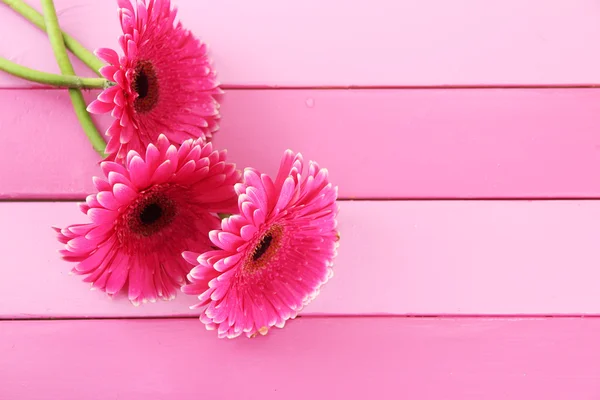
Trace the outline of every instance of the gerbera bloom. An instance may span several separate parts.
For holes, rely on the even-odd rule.
[[[332,261],[336,253],[338,234],[336,230],[337,188],[328,183],[328,172],[312,161],[305,172],[301,155],[286,151],[275,182],[268,176],[251,169],[244,171],[244,183],[236,185],[239,213],[223,220],[220,229],[210,232],[210,239],[219,249],[199,254],[193,251],[183,253],[183,257],[195,266],[187,276],[191,283],[181,288],[185,294],[199,295],[200,303],[193,307],[201,309],[200,320],[210,329],[217,329],[219,337],[233,338],[243,333],[250,337],[259,333],[264,335],[272,326],[283,327],[287,319],[294,318],[302,308],[318,295],[320,287],[332,276]]]
[[[95,51],[98,56],[109,64],[100,70],[103,76],[117,84],[105,90],[87,107],[90,112],[99,114],[111,112],[115,120],[107,131],[109,141],[105,152],[110,155],[108,159],[123,158],[130,149],[142,154],[148,144],[154,142],[161,133],[166,134],[171,142],[179,144],[190,138],[208,140],[218,128],[219,105],[212,95],[221,93],[208,57],[206,45],[197,39],[176,20],[176,9],[172,8],[169,0],[135,0],[135,5],[128,0],[118,0],[120,20],[123,34],[118,40],[124,55],[120,57],[113,49],[102,48]]]
[[[161,298],[167,300],[174,298],[191,267],[181,259],[181,251],[190,248],[200,252],[213,248],[208,238],[208,232],[219,226],[220,219],[214,213],[235,211],[237,198],[233,185],[240,180],[241,174],[232,163],[225,163],[225,153],[213,151],[212,145],[190,139],[184,142],[178,150],[161,134],[156,143],[148,146],[144,157],[133,151],[128,152],[125,165],[106,161],[100,164],[107,179],[93,178],[97,193],[88,196],[81,209],[91,219],[90,223],[74,225],[57,230],[59,240],[66,245],[61,254],[65,260],[78,263],[72,271],[86,276],[84,282],[91,282],[92,286],[113,295],[127,288],[129,300],[135,304]]]

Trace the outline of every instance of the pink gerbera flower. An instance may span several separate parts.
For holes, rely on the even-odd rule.
[[[147,145],[155,141],[160,133],[165,133],[171,142],[179,144],[190,138],[207,140],[218,127],[216,122],[219,117],[219,105],[212,95],[221,93],[208,57],[206,45],[197,39],[176,20],[176,9],[171,8],[170,0],[135,0],[134,4],[129,0],[118,0],[121,25],[123,32],[119,42],[124,55],[120,57],[114,50],[103,48],[96,51],[97,55],[109,64],[100,70],[103,76],[117,84],[105,90],[87,107],[90,112],[100,114],[110,112],[116,119],[107,131],[109,141],[105,152],[110,155],[108,159],[123,158],[130,149],[143,154]]]
[[[336,230],[337,189],[328,182],[328,172],[312,161],[304,172],[302,156],[286,151],[275,183],[268,176],[251,169],[245,171],[243,184],[237,184],[239,214],[222,220],[221,229],[210,232],[210,239],[219,249],[203,253],[185,252],[183,257],[195,266],[187,276],[191,283],[181,288],[185,294],[199,295],[200,302],[196,307],[201,309],[200,319],[210,329],[217,329],[219,337],[234,338],[244,333],[251,338],[258,333],[265,334],[271,326],[283,327],[287,319],[294,318],[302,308],[318,295],[319,289],[332,275],[332,261],[336,253],[338,234]]]
[[[209,231],[218,227],[220,220],[214,213],[235,211],[237,197],[233,185],[240,180],[240,173],[233,164],[225,162],[225,153],[213,151],[212,145],[190,140],[185,141],[178,150],[164,135],[160,135],[156,144],[148,146],[144,157],[133,151],[128,152],[125,165],[106,161],[100,164],[107,179],[93,178],[98,192],[89,196],[80,208],[91,219],[90,223],[74,225],[58,230],[58,239],[67,246],[61,252],[65,260],[77,263],[72,272],[87,275],[84,282],[91,282],[92,286],[113,295],[127,287],[129,299],[134,303],[174,298],[191,267],[181,259],[181,251],[189,249],[200,252],[213,248],[208,238]]]

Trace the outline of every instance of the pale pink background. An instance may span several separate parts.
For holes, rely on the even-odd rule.
[[[600,319],[600,251],[600,90],[590,86],[600,82],[600,2],[593,0],[456,0],[371,0],[239,1],[175,0],[185,24],[209,42],[224,87],[222,128],[215,140],[240,167],[253,166],[272,174],[284,149],[291,148],[327,167],[342,196],[340,217],[341,241],[334,277],[314,303],[285,329],[256,340],[218,341],[214,332],[206,332],[188,308],[193,298],[133,308],[123,299],[110,300],[67,273],[71,267],[59,259],[51,226],[85,221],[74,203],[92,190],[91,177],[98,172],[97,159],[76,122],[66,91],[41,88],[0,73],[0,216],[4,229],[0,246],[0,399],[197,399],[262,399],[351,398],[572,400],[600,398]],[[114,0],[56,0],[62,26],[89,47],[115,46],[119,31]],[[58,73],[46,36],[0,4],[0,55],[34,68]],[[76,62],[77,72],[90,77],[91,72]],[[100,127],[107,127],[109,118],[96,118]],[[85,93],[90,101],[98,92]]]

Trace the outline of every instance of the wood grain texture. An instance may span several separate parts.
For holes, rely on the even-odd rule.
[[[300,318],[283,329],[255,339],[218,340],[213,332],[206,332],[197,319],[78,321],[0,321],[0,372],[2,379],[0,398],[28,400],[47,398],[74,399],[212,399],[261,399],[405,398],[425,400],[455,399],[468,400],[542,399],[549,400],[579,399],[592,400],[600,397],[600,368],[599,319],[458,319],[379,318]]]
[[[600,82],[600,54],[595,50],[600,34],[600,3],[592,0],[533,0],[455,1],[425,0],[421,1],[361,0],[350,4],[343,0],[308,0],[293,3],[270,0],[243,2],[236,0],[207,1],[176,0],[183,23],[209,44],[222,82],[229,85],[288,86],[458,85],[587,84]],[[89,48],[116,47],[119,28],[115,1],[56,0],[62,27]],[[1,40],[0,55],[31,67],[49,71],[58,71],[47,40],[43,34],[2,5],[0,9],[0,37],[18,37],[20,40]],[[0,78],[0,87],[22,87],[27,84],[2,74]],[[77,63],[79,74],[91,73]],[[29,0],[32,5],[38,7],[38,2]]]
[[[216,147],[229,149],[229,158],[241,167],[253,166],[264,172],[275,173],[284,150],[290,148],[328,168],[333,182],[339,186],[341,197],[352,198],[600,198],[600,89],[481,90],[230,90],[223,98],[221,131],[215,136]],[[92,189],[92,176],[99,173],[98,158],[89,145],[74,115],[66,92],[49,90],[0,90],[0,198],[83,199]],[[101,116],[99,126],[105,128],[111,117]]]
[[[600,298],[598,294],[600,256],[597,243],[600,236],[600,201],[419,201],[365,202],[342,202],[339,223],[341,238],[339,253],[334,266],[335,276],[323,289],[319,297],[304,310],[304,315],[516,315],[600,314]],[[126,299],[110,300],[101,292],[90,292],[88,284],[81,283],[81,277],[68,275],[72,265],[62,261],[56,252],[60,247],[49,226],[83,222],[85,218],[73,203],[5,203],[0,203],[0,221],[13,221],[0,243],[3,261],[0,276],[0,318],[169,316],[194,315],[187,307],[196,301],[193,297],[179,296],[177,300],[133,307]]]

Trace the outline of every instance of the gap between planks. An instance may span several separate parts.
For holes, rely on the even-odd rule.
[[[242,91],[246,90],[259,91],[294,90],[395,90],[450,90],[479,89],[483,90],[492,89],[593,89],[600,88],[600,83],[595,83],[583,84],[554,84],[538,85],[534,84],[528,85],[492,84],[470,85],[390,85],[386,86],[378,85],[364,85],[356,86],[352,85],[334,86],[320,85],[312,86],[295,86],[279,85],[275,86],[265,85],[221,85],[220,88],[224,90],[235,91]],[[66,90],[66,88],[55,87],[31,83],[35,86],[20,86],[0,87],[0,90]],[[98,91],[101,89],[81,89],[84,91]]]
[[[480,314],[464,315],[456,314],[424,315],[406,315],[384,314],[324,314],[322,315],[298,315],[294,320],[307,319],[368,319],[372,318],[377,319],[386,318],[402,320],[403,319],[410,319],[433,320],[437,319],[450,320],[457,320],[461,319],[468,320],[478,319],[493,320],[541,320],[550,318],[555,319],[600,319],[600,314],[558,314],[554,315],[538,314]],[[183,315],[156,316],[148,315],[139,315],[135,316],[100,316],[88,317],[76,316],[72,317],[64,316],[59,317],[3,318],[0,317],[0,323],[5,322],[42,321],[61,321],[124,320],[180,320],[191,319],[195,320],[199,318],[198,316]]]
[[[478,201],[511,202],[536,201],[536,202],[571,201],[599,201],[600,197],[539,197],[532,196],[528,197],[409,197],[387,198],[368,197],[354,198],[343,197],[337,198],[338,202],[411,202],[415,201],[426,202],[433,202],[437,201],[452,202]],[[30,197],[22,198],[18,197],[10,198],[0,198],[0,203],[42,203],[49,202],[58,203],[85,202],[85,198],[77,196],[72,198],[34,197]]]

